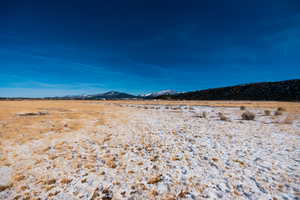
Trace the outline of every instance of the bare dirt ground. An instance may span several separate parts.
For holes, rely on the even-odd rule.
[[[0,199],[100,199],[104,200],[115,199],[162,199],[166,200],[185,199],[300,199],[300,103],[275,102],[219,101],[0,101]],[[255,114],[255,120],[242,120],[241,115],[246,110],[240,110],[240,106],[245,106],[247,110]],[[282,106],[283,110],[274,115],[278,107]],[[226,117],[221,121],[219,112]],[[264,112],[269,109],[270,115]]]

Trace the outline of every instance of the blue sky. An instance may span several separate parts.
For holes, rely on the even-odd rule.
[[[115,90],[137,94],[166,89],[172,89],[180,91],[188,91],[253,82],[286,80],[300,78],[300,0],[254,0],[250,1],[230,0],[197,0],[193,1],[161,0],[142,1],[138,0],[84,1],[75,0],[71,1],[58,0],[46,1],[1,1],[0,12],[0,96],[13,96],[36,97],[89,93],[98,93],[110,90]]]

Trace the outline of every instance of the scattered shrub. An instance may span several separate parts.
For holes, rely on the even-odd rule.
[[[240,110],[245,110],[247,108],[244,106],[240,106]]]
[[[264,113],[267,117],[268,116],[272,113],[268,110],[265,110]]]
[[[274,115],[277,116],[282,115],[282,112],[277,110],[277,111],[274,112]]]
[[[245,112],[241,115],[241,116],[243,120],[254,120],[255,118],[255,114],[251,112],[247,111]]]
[[[205,118],[207,118],[207,114],[204,110],[202,113],[202,117]]]
[[[18,116],[37,116],[40,115],[38,116],[47,115],[50,114],[46,111],[40,111],[38,112],[31,112],[17,113]]]
[[[225,121],[229,121],[229,118],[223,115],[221,117],[220,115],[220,120]]]
[[[278,106],[277,111],[286,111],[286,109],[282,107],[279,107]]]
[[[224,115],[223,113],[219,112],[218,114],[221,121],[229,121],[229,118]]]

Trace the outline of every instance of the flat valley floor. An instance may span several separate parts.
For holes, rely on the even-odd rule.
[[[95,200],[126,199],[130,200],[153,199],[171,200],[180,199],[291,199],[300,199],[300,103],[274,102],[220,101],[36,101],[0,101],[0,199],[58,199],[69,200],[82,199]],[[244,120],[240,117],[245,110],[240,110],[240,106],[255,114],[255,120]],[[275,111],[280,107],[284,109],[275,115]],[[226,119],[220,120],[220,112]],[[270,110],[270,115],[264,111]]]

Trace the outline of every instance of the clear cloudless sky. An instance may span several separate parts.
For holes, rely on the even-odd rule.
[[[294,0],[35,0],[1,0],[0,5],[0,96],[13,97],[17,96],[32,97],[55,96],[87,93],[91,94],[114,90],[137,94],[166,89],[172,89],[180,91],[188,91],[247,83],[252,82],[275,81],[300,78],[300,0]]]

